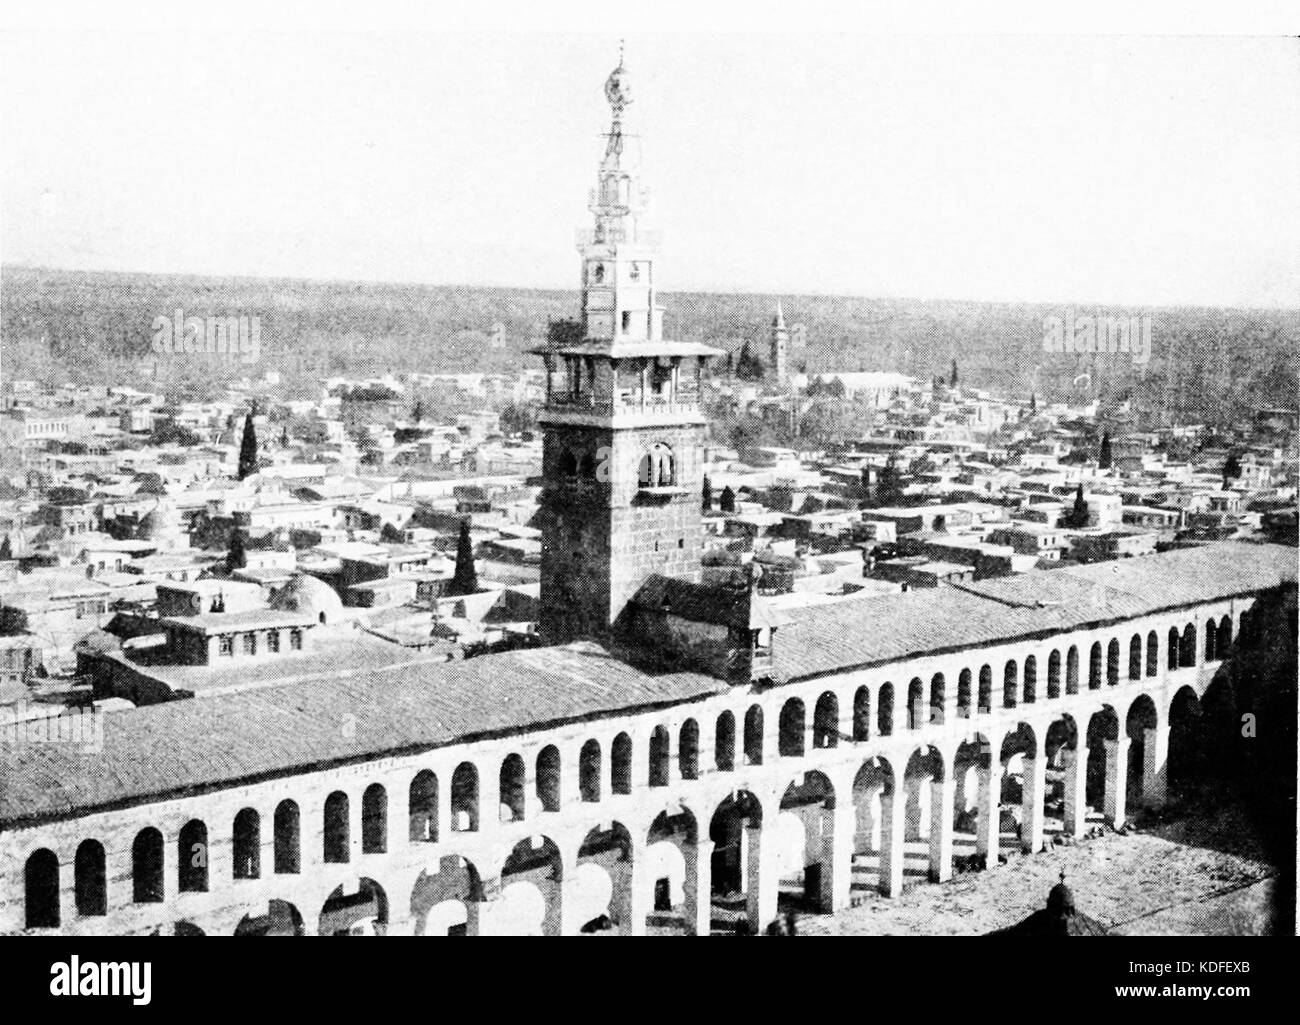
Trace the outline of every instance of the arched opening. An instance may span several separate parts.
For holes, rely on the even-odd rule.
[[[1130,706],[1127,713],[1125,734],[1129,741],[1126,778],[1126,807],[1139,807],[1148,795],[1144,793],[1144,776],[1149,772],[1153,782],[1156,775],[1163,767],[1152,764],[1148,766],[1148,754],[1154,756],[1155,752],[1148,752],[1148,746],[1154,743],[1154,734],[1157,724],[1157,710],[1152,698],[1144,694],[1137,697]]]
[[[306,934],[304,921],[299,911],[292,903],[278,899],[271,899],[268,903],[267,913],[263,915],[245,915],[235,929],[234,936],[301,936]]]
[[[461,762],[453,773],[450,795],[452,830],[462,832],[473,832],[479,830],[479,780],[477,767],[472,762]]]
[[[524,817],[526,796],[525,789],[525,767],[522,757],[516,753],[511,753],[504,758],[499,773],[499,818],[501,822],[521,821]]]
[[[853,738],[856,743],[870,740],[871,730],[870,692],[868,687],[862,686],[856,690],[854,698],[853,725]]]
[[[1088,686],[1089,690],[1096,690],[1102,687],[1102,660],[1103,654],[1100,642],[1094,642],[1090,649]]]
[[[1047,679],[1047,699],[1052,700],[1061,697],[1061,656],[1059,650],[1054,650],[1049,653]]]
[[[715,727],[715,760],[716,768],[720,771],[733,771],[735,762],[736,730],[735,715],[730,711],[724,711],[718,715]]]
[[[1079,691],[1079,656],[1077,647],[1072,645],[1067,651],[1066,666],[1066,695],[1076,695]]]
[[[920,678],[912,678],[908,686],[907,708],[908,730],[918,730],[928,719],[925,701],[924,687]]]
[[[1169,796],[1175,800],[1194,794],[1203,773],[1203,764],[1201,756],[1202,712],[1200,703],[1192,687],[1183,686],[1175,695],[1170,704],[1167,767],[1167,785]]]
[[[632,766],[632,742],[628,734],[620,733],[615,738],[611,747],[611,789],[614,794],[626,795],[631,793]]]
[[[980,668],[978,683],[977,707],[979,714],[989,714],[992,709],[992,667],[986,664]]]
[[[484,893],[478,871],[473,863],[455,854],[442,857],[435,870],[422,872],[413,887],[410,899],[410,908],[416,935],[477,935]]]
[[[686,719],[679,731],[678,758],[678,766],[680,777],[685,780],[693,780],[698,778],[699,756],[699,727],[694,719]]]
[[[280,802],[275,811],[273,824],[274,836],[274,871],[278,874],[294,874],[300,872],[300,825],[298,805],[292,800],[287,799]]]
[[[1036,795],[1030,783],[1032,772],[1036,770],[1040,749],[1036,732],[1028,723],[1018,722],[1015,729],[1004,737],[1000,752],[1000,784],[998,788],[997,839],[996,849],[1000,853],[1002,846],[1009,842],[1012,849],[1019,847],[1022,851],[1035,852],[1041,848],[1043,840],[1041,822],[1036,827],[1033,819],[1041,808],[1042,795]]]
[[[1168,633],[1167,646],[1167,668],[1170,670],[1176,670],[1179,666],[1179,654],[1181,645],[1179,632],[1176,627],[1171,627]]]
[[[600,743],[594,738],[586,741],[580,751],[579,762],[579,787],[581,800],[585,802],[598,802],[601,798],[601,786],[602,762]]]
[[[75,856],[74,869],[75,900],[78,915],[85,917],[106,915],[107,906],[105,853],[103,846],[97,840],[87,839],[78,846]]]
[[[899,790],[892,765],[884,759],[877,757],[866,761],[855,775],[852,791],[855,827],[854,840],[854,889],[875,884],[880,890],[887,890],[895,868],[889,861],[889,836],[885,824],[890,820],[889,805]]]
[[[779,717],[778,752],[781,756],[802,756],[805,752],[804,730],[805,726],[805,710],[803,702],[796,698],[790,698],[782,707]]]
[[[1232,645],[1232,622],[1230,616],[1224,615],[1220,620],[1216,645],[1218,655],[1220,659],[1226,658]]]
[[[178,888],[180,892],[204,892],[208,890],[208,859],[209,851],[206,824],[196,819],[188,821],[179,831],[177,839],[177,862]]]
[[[548,745],[539,752],[536,761],[536,786],[537,796],[543,812],[559,812],[561,805],[561,762],[559,750],[555,745]]]
[[[1142,652],[1142,639],[1140,634],[1134,634],[1130,640],[1129,653],[1128,677],[1131,682],[1141,679],[1143,665]]]
[[[558,847],[549,837],[534,835],[517,843],[503,865],[501,872],[501,905],[495,909],[500,931],[513,935],[558,935],[560,930],[559,909],[563,879],[562,861]],[[537,895],[541,897],[539,916],[536,899]]]
[[[952,808],[942,812],[933,804],[936,795],[933,784],[945,781],[945,766],[943,756],[937,748],[927,745],[914,750],[905,766],[903,777],[904,821],[904,841],[908,844],[918,841],[929,841],[932,837],[936,814],[952,816]],[[931,847],[928,868],[919,867],[914,861],[904,866],[904,875],[918,875],[924,878],[927,874],[934,879],[946,878],[941,860],[943,855],[935,848]]]
[[[387,848],[387,799],[386,790],[381,784],[373,783],[367,787],[363,793],[362,810],[362,853],[384,853]]]
[[[1088,762],[1087,767],[1086,797],[1089,807],[1107,808],[1107,763],[1111,756],[1109,747],[1119,739],[1119,721],[1115,710],[1105,705],[1102,710],[1092,714],[1087,727]]]
[[[733,921],[737,916],[738,904],[744,908],[741,919],[747,922],[751,930],[756,931],[766,909],[757,907],[759,894],[750,886],[751,870],[758,858],[759,833],[763,825],[762,807],[757,798],[748,790],[740,790],[725,798],[718,806],[710,820],[709,837],[713,842],[711,884],[715,901]]]
[[[891,736],[893,732],[894,712],[894,692],[892,683],[884,682],[879,689],[877,705],[877,734],[882,737]]]
[[[137,834],[132,847],[133,900],[137,903],[148,903],[161,902],[164,898],[163,861],[163,838],[161,832],[153,827],[146,827]],[[203,856],[206,863],[206,846]]]
[[[970,669],[966,668],[960,671],[958,679],[957,702],[957,717],[966,719],[970,718],[972,710],[972,675]]]
[[[1112,638],[1109,642],[1107,648],[1107,670],[1106,681],[1108,686],[1118,685],[1120,678],[1120,667],[1121,653],[1120,644],[1117,638]]]
[[[322,907],[319,919],[319,935],[386,935],[388,920],[388,901],[383,888],[371,878],[361,878],[356,893],[347,894],[341,885],[333,891]]]
[[[1157,675],[1159,668],[1158,634],[1154,631],[1150,631],[1147,636],[1147,647],[1145,661],[1145,676],[1153,677]]]
[[[1019,689],[1018,678],[1019,668],[1017,662],[1013,659],[1007,661],[1004,668],[1003,697],[1003,708],[1015,708],[1018,703]]]
[[[686,856],[698,841],[698,828],[694,815],[684,807],[679,810],[665,811],[658,814],[646,834],[644,876],[653,883],[653,908],[645,923],[660,932],[670,929],[676,932],[694,933],[698,916],[692,914],[686,904],[701,901],[709,905],[710,895],[699,891],[699,879],[696,873],[687,871]],[[617,909],[614,917],[620,927],[630,914],[631,902],[623,887],[618,887],[611,906]]]
[[[671,449],[663,443],[655,443],[641,459],[638,465],[638,484],[643,487],[671,486],[675,484],[675,474],[674,457]]]
[[[649,785],[653,787],[667,786],[669,779],[670,740],[668,731],[664,726],[660,725],[653,730],[650,737],[648,748],[648,777]]]
[[[232,833],[233,875],[235,879],[255,879],[260,877],[260,817],[257,811],[251,808],[243,808],[234,818]]]
[[[832,901],[831,887],[833,868],[830,859],[832,854],[823,840],[827,816],[836,808],[836,794],[829,777],[816,770],[807,772],[789,784],[780,802],[778,820],[765,828],[773,835],[766,841],[778,843],[777,869],[783,885],[778,902],[793,908],[830,910]]]
[[[1184,629],[1180,651],[1180,667],[1186,668],[1196,666],[1196,627],[1189,622]]]
[[[827,691],[820,695],[814,709],[813,736],[813,744],[815,748],[832,748],[838,746],[839,735],[838,730],[839,709],[837,696],[832,692]]]
[[[1072,768],[1079,751],[1078,731],[1073,716],[1066,715],[1053,721],[1047,728],[1043,746],[1046,760],[1044,795],[1044,833],[1058,834],[1065,831],[1067,816],[1066,790]],[[1086,807],[1071,811],[1081,816],[1086,816]]]
[[[349,800],[347,795],[339,790],[330,794],[325,801],[323,813],[323,860],[328,863],[347,863],[350,859],[350,843]]]
[[[438,781],[434,772],[425,768],[415,775],[408,788],[408,812],[409,834],[411,842],[436,842],[438,838],[438,822],[437,818],[438,796]]]
[[[50,849],[42,848],[32,853],[26,861],[24,873],[25,891],[25,922],[27,928],[56,928],[60,925],[59,884],[59,865],[57,857]]]
[[[1036,701],[1037,691],[1037,663],[1036,656],[1030,654],[1025,660],[1022,700],[1026,704],[1031,704]]]
[[[746,765],[762,765],[763,747],[763,712],[760,706],[754,704],[746,713],[744,724],[743,748]]]
[[[1204,661],[1207,663],[1217,660],[1217,656],[1216,652],[1217,630],[1214,619],[1212,617],[1207,620],[1204,630]]]

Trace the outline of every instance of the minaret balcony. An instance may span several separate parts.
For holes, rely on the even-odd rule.
[[[639,415],[666,416],[681,414],[699,414],[700,404],[696,392],[678,394],[672,397],[649,395],[642,398],[634,393],[621,396],[617,400],[581,394],[575,396],[552,393],[547,404],[548,409],[558,412],[577,412],[600,416],[635,416]]]
[[[619,227],[602,229],[581,229],[576,232],[576,245],[580,248],[598,245],[635,245],[650,248],[659,248],[662,238],[662,232],[655,230],[648,230],[636,228]]]

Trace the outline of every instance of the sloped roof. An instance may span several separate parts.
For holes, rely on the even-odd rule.
[[[0,744],[0,826],[216,788],[320,766],[365,761],[384,755],[417,752],[465,740],[645,708],[666,706],[724,692],[728,684],[694,672],[651,675],[618,660],[594,644],[579,644],[482,656],[460,662],[406,666],[149,706],[104,717],[103,752],[84,752],[72,744]],[[341,728],[345,714],[356,727],[350,736]]]

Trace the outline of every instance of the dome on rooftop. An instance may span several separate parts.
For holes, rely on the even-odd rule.
[[[337,593],[328,585],[314,576],[300,573],[294,576],[271,600],[270,607],[278,611],[300,613],[312,616],[321,623],[335,622],[342,617],[343,604]]]

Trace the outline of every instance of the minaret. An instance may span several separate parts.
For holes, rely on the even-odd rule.
[[[578,234],[581,259],[581,337],[560,337],[536,351],[546,363],[547,401],[539,420],[544,434],[540,635],[549,644],[585,638],[609,643],[631,598],[651,572],[698,581],[702,544],[701,507],[703,438],[706,422],[699,405],[703,363],[721,350],[663,339],[663,311],[656,301],[655,259],[658,239],[641,226],[647,196],[637,180],[623,119],[632,100],[622,59],[604,85],[612,117],[589,206],[595,226]]]
[[[776,311],[772,324],[770,342],[770,355],[769,364],[772,369],[777,383],[784,384],[787,378],[788,368],[788,355],[789,333],[786,326],[780,301],[778,299]]]

